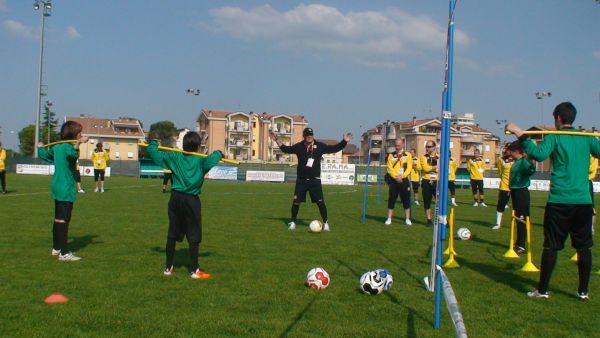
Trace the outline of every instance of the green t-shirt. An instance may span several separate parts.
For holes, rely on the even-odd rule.
[[[149,144],[147,148],[147,152],[154,162],[162,167],[172,171],[173,179],[172,190],[191,195],[197,195],[201,193],[201,188],[204,181],[204,175],[222,159],[220,152],[216,151],[206,157],[191,155],[175,152],[164,152],[159,150],[157,142],[153,140]]]
[[[513,163],[510,169],[510,180],[509,178],[510,185],[510,189],[515,189],[528,188],[531,182],[530,178],[535,172],[535,165],[529,161],[525,158],[521,158]]]
[[[550,193],[548,197],[548,202],[552,203],[573,204],[591,204],[591,197],[589,191],[589,187],[588,172],[590,160],[590,154],[596,157],[600,157],[600,141],[594,137],[573,135],[565,135],[551,134],[544,137],[543,141],[537,145],[529,138],[525,139],[522,144],[524,151],[532,158],[538,161],[543,161],[550,157],[552,162],[552,167],[550,187]],[[564,131],[577,131],[571,127],[569,128],[563,128]]]
[[[79,156],[79,150],[75,149],[72,143],[63,143],[55,145],[48,149],[41,147],[38,148],[38,154],[41,159],[54,164],[54,173],[52,179],[52,184],[51,189],[53,199],[59,201],[74,202],[76,198],[76,182],[75,178],[76,174],[76,163]]]

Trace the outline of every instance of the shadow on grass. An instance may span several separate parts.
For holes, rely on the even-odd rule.
[[[266,219],[272,220],[279,221],[287,228],[290,221],[290,218],[286,217],[271,217]],[[299,227],[308,227],[309,223],[313,220],[308,220],[298,219],[296,222],[296,226]]]
[[[535,283],[532,283],[531,279],[519,275],[520,262],[515,261],[509,262],[503,267],[488,264],[472,262],[465,258],[461,258],[460,261],[461,266],[466,267],[481,274],[496,283],[501,283],[510,287],[519,293],[524,293],[531,290],[535,287]]]
[[[178,243],[180,247],[176,249],[174,257],[173,266],[177,268],[186,268],[190,265],[189,250],[187,243]],[[165,247],[152,247],[152,251],[165,255]],[[201,252],[199,253],[199,257],[207,257],[211,255],[211,252]],[[202,268],[201,260],[199,263]]]
[[[506,248],[506,250],[508,250],[507,246],[499,243],[487,240],[484,239],[478,236],[472,236],[470,240],[475,242],[498,247]]]
[[[79,251],[84,248],[91,244],[100,244],[104,242],[98,241],[94,241],[94,238],[98,237],[98,235],[83,235],[85,236],[73,237],[72,238],[69,244],[69,246],[70,250],[75,251]]]
[[[286,337],[296,325],[297,323],[301,321],[304,316],[312,306],[316,300],[318,296],[316,293],[312,298],[302,310],[296,315],[292,321],[279,337]],[[332,274],[335,274],[339,269],[342,263],[340,262],[333,271]]]

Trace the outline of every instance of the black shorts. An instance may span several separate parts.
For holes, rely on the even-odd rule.
[[[419,188],[420,184],[420,182],[418,181],[411,181],[413,191],[415,192],[413,193],[418,193]]]
[[[202,239],[201,203],[200,198],[196,195],[190,195],[181,193],[176,191],[172,191],[168,206],[169,227],[167,235],[169,239],[174,239],[181,243],[185,235],[187,238],[188,243],[200,243]]]
[[[510,191],[503,190],[499,190],[498,197],[497,208],[497,212],[503,213],[510,199]]]
[[[437,185],[437,181],[435,180],[422,179],[421,182],[422,192],[422,196],[424,204],[423,203],[424,207],[425,210],[430,209],[432,200],[435,198]]]
[[[320,179],[313,178],[309,179],[303,178],[297,178],[296,182],[294,194],[294,203],[301,203],[306,201],[306,193],[308,192],[310,195],[312,203],[316,203],[323,200],[323,194],[322,187]]]
[[[524,219],[530,215],[530,194],[528,188],[521,188],[519,189],[511,189],[510,194],[512,201],[513,209],[515,213],[515,217],[520,217],[518,218]]]
[[[68,223],[71,219],[71,217],[73,206],[73,202],[55,200],[55,219],[59,220],[63,220]]]
[[[544,215],[544,248],[551,248],[557,250],[563,249],[567,236],[571,235],[571,246],[578,250],[590,248],[593,246],[592,229],[592,219],[593,209],[591,204],[569,204],[547,203]]]
[[[75,170],[75,181],[78,183],[82,182],[81,181],[81,175],[79,170]]]
[[[471,179],[470,182],[473,195],[474,193],[475,195],[478,191],[480,195],[484,193],[483,187],[484,189],[484,185],[483,180],[477,180]]]
[[[386,182],[389,187],[388,202],[388,209],[394,209],[395,204],[399,195],[401,200],[404,210],[411,208],[410,191],[410,184],[409,180],[405,178],[400,182],[397,181],[390,176],[386,174]]]
[[[94,169],[94,180],[95,182],[99,180],[100,178],[100,181],[104,181],[105,173],[105,169]]]

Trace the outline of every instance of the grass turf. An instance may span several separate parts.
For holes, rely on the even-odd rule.
[[[393,225],[385,226],[387,188],[382,188],[380,205],[376,186],[370,188],[367,224],[361,224],[362,186],[324,186],[332,232],[318,234],[308,233],[308,222],[319,217],[317,206],[308,203],[301,206],[297,231],[286,230],[294,184],[253,183],[209,181],[204,185],[202,199],[204,235],[200,250],[200,265],[214,276],[209,280],[191,280],[188,270],[187,243],[177,244],[174,276],[163,276],[168,194],[162,194],[160,180],[120,177],[107,178],[105,194],[93,193],[91,179],[84,178],[85,194],[79,194],[74,209],[69,235],[70,248],[84,258],[78,262],[60,262],[50,255],[53,202],[49,194],[50,178],[8,174],[9,194],[0,196],[1,235],[0,316],[2,336],[204,336],[304,337],[309,336],[346,337],[434,337],[454,335],[447,311],[443,309],[441,330],[433,329],[433,294],[424,291],[421,280],[429,271],[432,230],[425,226],[422,206],[413,206],[413,227],[404,226],[401,207],[397,206]],[[600,330],[596,315],[600,311],[598,265],[594,266],[590,286],[590,302],[581,302],[574,297],[577,286],[577,267],[570,259],[575,251],[569,247],[562,251],[550,285],[551,299],[531,300],[524,294],[535,287],[539,274],[519,271],[526,258],[508,259],[503,257],[509,242],[509,210],[505,212],[502,229],[493,232],[489,227],[495,220],[496,190],[486,190],[488,208],[473,208],[469,190],[458,190],[456,214],[456,227],[468,226],[474,236],[471,240],[455,242],[460,268],[446,270],[455,290],[469,334],[474,337],[592,337]],[[363,272],[380,267],[388,269],[396,281],[390,292],[377,296],[363,295],[358,288],[358,279]],[[541,222],[546,193],[532,192],[532,206],[534,262],[539,268],[542,235]],[[314,292],[303,285],[307,270],[320,265],[329,272],[332,282],[328,289]],[[71,299],[67,304],[45,305],[43,299],[53,293],[62,293]],[[598,248],[592,250],[598,258]]]

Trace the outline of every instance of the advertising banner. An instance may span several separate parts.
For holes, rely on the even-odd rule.
[[[259,181],[280,182],[284,182],[285,176],[285,172],[281,171],[246,171],[246,181]]]
[[[333,185],[354,185],[355,175],[355,164],[342,164],[344,163],[337,164],[331,163],[325,164],[321,163],[321,180],[322,184]]]
[[[215,166],[209,171],[208,176],[209,179],[232,180],[237,180],[238,171],[238,167],[226,166]]]

